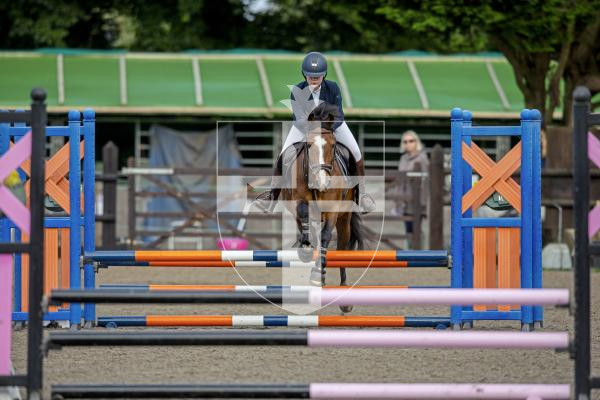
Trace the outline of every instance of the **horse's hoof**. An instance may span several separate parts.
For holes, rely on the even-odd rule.
[[[322,282],[320,276],[318,277],[313,277],[311,273],[311,277],[309,278],[309,282],[310,286],[318,287],[322,287]]]
[[[297,253],[300,260],[301,261],[305,263],[312,261],[314,252],[314,249],[310,247],[302,247],[297,249]]]
[[[347,314],[345,313],[349,313],[353,311],[353,307],[352,305],[349,305],[345,306],[339,306],[340,309],[342,313]]]
[[[312,269],[311,272],[309,279],[309,283],[313,286],[321,287],[325,285],[326,275],[327,274],[322,273],[321,270],[317,269]]]

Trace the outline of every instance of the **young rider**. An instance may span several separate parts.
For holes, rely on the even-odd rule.
[[[308,116],[307,112],[303,113],[296,111],[300,108],[306,108],[305,104],[297,104],[302,101],[299,97],[303,95],[304,90],[310,90],[310,96],[305,99],[310,100],[309,111],[321,102],[333,104],[338,107],[338,120],[333,124],[334,132],[337,142],[342,144],[350,150],[356,162],[356,171],[359,181],[359,208],[362,214],[370,213],[375,210],[375,203],[373,199],[365,190],[365,169],[361,151],[352,133],[344,120],[341,91],[335,82],[325,79],[327,72],[327,61],[321,53],[312,52],[306,55],[302,63],[301,72],[305,79],[293,88],[291,97],[294,111],[294,120],[298,121],[303,115]],[[282,176],[282,163],[281,156],[292,144],[304,141],[306,133],[296,127],[296,122],[287,137],[275,166],[271,188],[257,197],[255,203],[264,211],[268,213],[274,210],[281,188],[276,184],[277,178]]]

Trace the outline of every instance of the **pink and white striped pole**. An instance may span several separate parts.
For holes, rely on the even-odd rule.
[[[550,349],[563,350],[569,348],[569,337],[567,332],[533,332],[475,331],[471,332],[463,331],[434,331],[430,332],[416,331],[384,330],[323,330],[309,330],[307,343],[309,347],[387,347],[410,348],[449,348],[472,349]]]
[[[309,298],[310,303],[316,305],[376,305],[380,306],[387,305],[465,305],[482,304],[486,305],[511,304],[547,306],[552,305],[569,305],[569,291],[565,289],[401,289],[379,289],[375,290],[346,288],[315,288],[310,291]]]
[[[565,400],[570,398],[570,386],[566,384],[551,384],[547,385],[525,384],[363,384],[341,383],[312,383],[310,387],[310,399],[317,399],[493,399],[516,400]]]

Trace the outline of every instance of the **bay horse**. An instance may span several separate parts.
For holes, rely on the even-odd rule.
[[[334,105],[322,103],[308,115],[306,141],[287,149],[294,154],[283,155],[285,160],[296,159],[287,167],[290,173],[284,174],[290,182],[282,189],[281,196],[290,212],[295,214],[299,233],[297,242],[299,258],[306,262],[312,260],[315,246],[319,248],[318,257],[310,275],[310,284],[318,286],[326,284],[327,251],[335,229],[337,233],[337,250],[364,250],[365,236],[362,226],[361,214],[358,210],[358,188],[352,178],[355,174],[355,162],[347,148],[336,142],[333,126],[337,118],[338,108]],[[348,286],[346,268],[340,268],[340,286]],[[353,307],[339,307],[344,312],[350,312]],[[320,242],[315,244],[320,229]]]

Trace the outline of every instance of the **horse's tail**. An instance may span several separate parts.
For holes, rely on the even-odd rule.
[[[350,238],[349,242],[348,249],[359,250],[365,249],[366,236],[366,232],[364,228],[361,215],[357,212],[351,213],[350,228]]]

